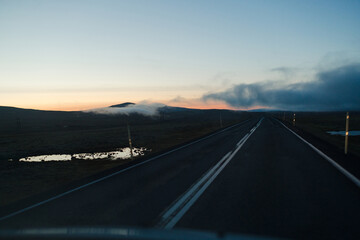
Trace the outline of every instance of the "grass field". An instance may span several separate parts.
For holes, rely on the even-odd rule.
[[[128,146],[127,123],[129,123],[134,147],[145,147],[152,150],[147,154],[154,154],[220,129],[220,116],[223,127],[243,121],[259,113],[238,112],[221,110],[196,110],[184,109],[166,110],[151,118],[135,114],[129,116],[119,115],[99,115],[77,112],[50,112],[0,107],[0,175],[0,190],[1,194],[0,207],[28,197],[75,181],[128,162],[130,160],[82,160],[62,162],[43,162],[37,163],[17,162],[19,158],[30,156],[48,154],[72,154],[76,153],[109,151]],[[315,113],[299,112],[296,115],[296,127],[301,129],[332,145],[342,151],[344,147],[344,137],[330,135],[326,131],[334,131],[345,130],[345,112],[319,112]],[[360,157],[360,136],[349,136],[349,152]],[[350,112],[350,130],[360,130],[360,112]],[[285,121],[292,122],[293,113],[285,112]],[[280,119],[284,118],[284,112],[269,113]]]
[[[2,195],[0,199],[0,207],[8,204],[45,191],[120,165],[130,160],[98,160],[58,162],[46,162],[34,163],[16,161],[20,158],[35,155],[68,153],[68,154],[88,152],[109,151],[128,146],[127,123],[129,123],[134,147],[145,147],[151,150],[150,155],[205,135],[220,128],[220,114],[223,127],[246,120],[253,114],[241,112],[214,110],[195,110],[179,109],[175,111],[165,111],[154,117],[150,118],[135,114],[129,116],[119,115],[98,115],[75,112],[49,112],[7,108],[0,113],[2,117],[0,121],[0,171],[1,175],[0,182],[0,191]]]
[[[345,131],[345,126],[346,112],[296,112],[296,127],[305,131],[317,137],[326,142],[328,142],[343,152],[344,146],[344,141],[345,137],[337,135],[331,135],[326,132],[331,131]],[[360,136],[349,136],[349,140],[348,151],[353,154],[359,157],[360,161]],[[360,130],[360,112],[350,112],[349,130]],[[273,115],[280,119],[286,119],[284,120],[292,124],[293,116],[293,112],[278,112]]]

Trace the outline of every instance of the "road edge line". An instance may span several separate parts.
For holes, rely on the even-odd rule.
[[[358,187],[360,188],[360,180],[353,175],[335,161],[328,156],[310,143],[293,131],[286,126],[280,121],[277,118],[276,120],[281,124],[288,130],[304,142],[309,146],[316,152],[325,159],[331,164],[339,171],[344,175]]]

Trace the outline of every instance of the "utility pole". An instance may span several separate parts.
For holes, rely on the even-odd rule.
[[[132,146],[131,135],[130,130],[129,123],[127,123],[128,137],[129,141],[130,153],[131,161],[133,158],[133,150]]]
[[[349,127],[349,112],[347,112],[346,117],[346,123],[345,138],[345,146],[344,151],[346,155],[348,151],[348,143]]]

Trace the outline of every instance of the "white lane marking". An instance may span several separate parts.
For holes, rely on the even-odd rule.
[[[309,146],[316,152],[330,163],[338,170],[350,180],[357,186],[360,187],[360,180],[358,179],[353,175],[342,167],[332,159],[324,153],[318,149],[310,143],[297,134],[286,126],[283,123],[276,119],[280,123],[287,129],[304,142]]]
[[[137,167],[166,155],[187,147],[194,144],[209,138],[213,136],[221,133],[237,126],[242,125],[251,120],[252,119],[249,119],[242,122],[226,128],[220,131],[214,133],[202,138],[184,145],[177,148],[161,154],[144,161],[136,164],[129,167],[108,175],[75,188],[67,191],[45,200],[29,206],[22,209],[9,214],[2,217],[0,217],[0,221],[1,221],[19,214],[39,206],[44,204],[62,197],[76,191],[86,187],[102,181],[131,169]]]
[[[203,184],[205,180],[207,180],[222,163],[230,156],[231,152],[228,152],[215,166],[211,169],[195,184],[187,191],[182,196],[163,216],[163,218],[167,218],[171,216],[186,200],[187,199],[193,194],[195,190],[196,190]]]
[[[209,170],[207,174],[205,175],[195,184],[188,190],[177,200],[171,206],[162,216],[158,226],[167,229],[173,228],[176,224],[190,208],[208,187],[226,166],[232,159],[241,148],[247,140],[252,134],[260,125],[263,119],[262,118],[253,130],[242,138],[237,145],[235,150],[226,154],[213,168]]]

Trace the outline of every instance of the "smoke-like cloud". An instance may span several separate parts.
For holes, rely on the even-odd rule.
[[[262,106],[277,109],[311,111],[360,110],[360,63],[356,63],[317,73],[314,81],[301,83],[283,85],[268,83],[240,84],[221,92],[207,94],[202,97],[206,101],[210,99],[215,100],[220,100],[225,102],[231,106],[239,108],[248,108],[256,106]]]
[[[146,116],[150,116],[149,117],[158,115],[158,112],[159,108],[163,107],[166,105],[159,103],[152,103],[142,102],[138,104],[132,104],[125,107],[109,107],[86,110],[85,112],[99,114],[114,115],[121,114],[125,115],[129,115],[134,113]]]
[[[278,72],[282,73],[286,75],[294,74],[294,71],[295,73],[298,69],[297,68],[283,67],[276,67],[278,68],[273,68],[269,70],[273,72]]]

